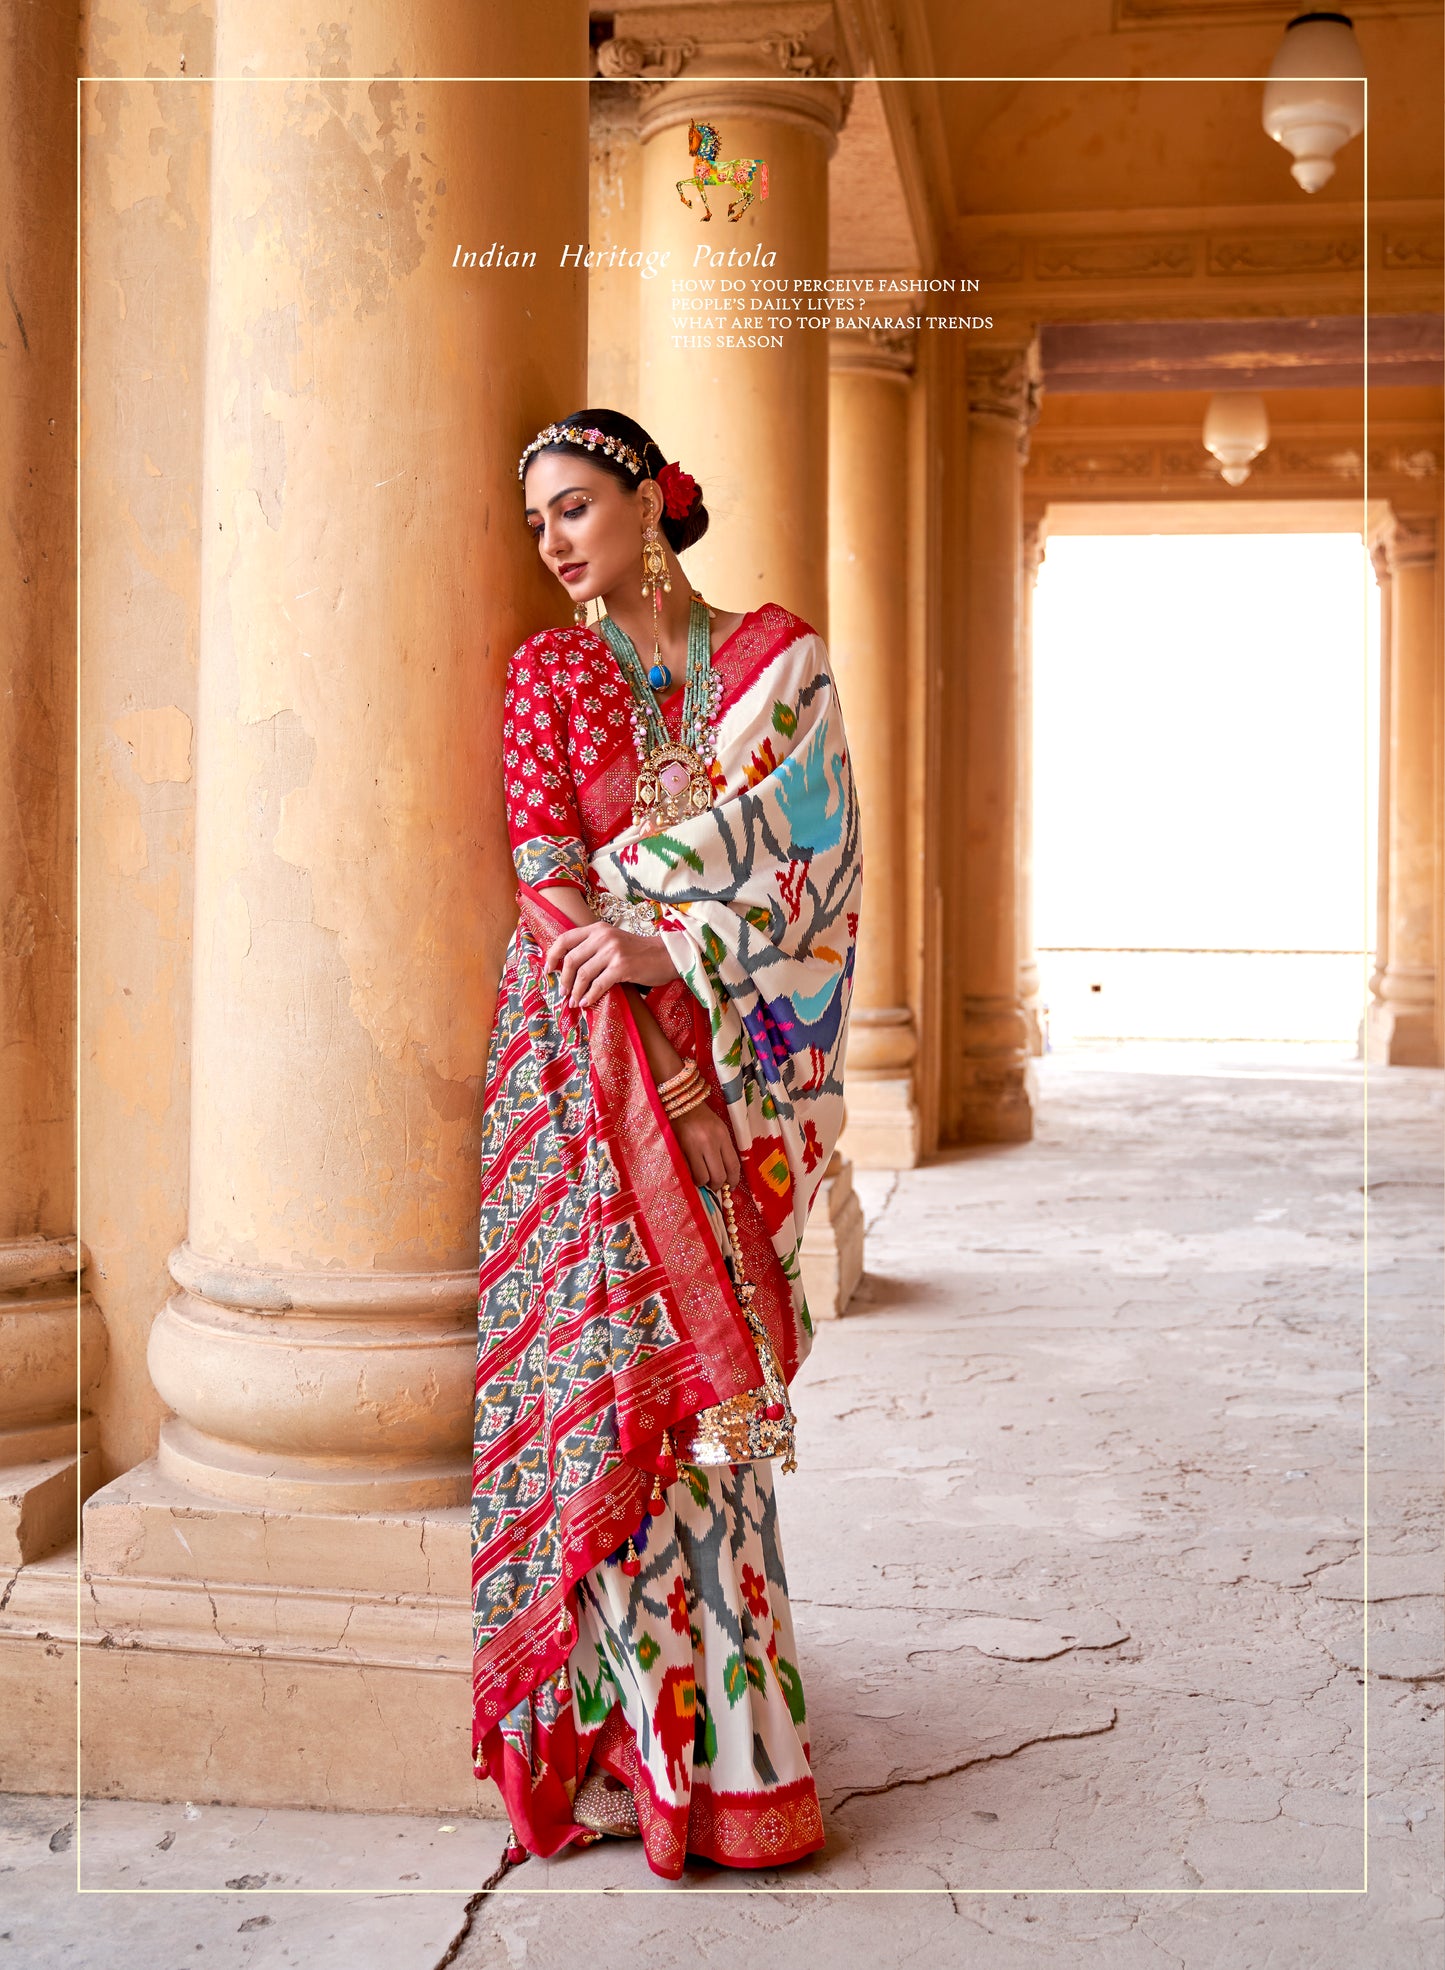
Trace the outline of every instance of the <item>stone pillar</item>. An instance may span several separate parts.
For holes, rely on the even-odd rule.
[[[843,703],[865,831],[865,884],[847,1057],[847,1149],[857,1166],[869,1168],[910,1168],[919,1161],[918,1118],[913,1087],[916,1036],[907,994],[905,833],[907,824],[905,779],[911,644],[908,536],[909,494],[909,396],[913,354],[912,337],[872,331],[832,338],[829,444],[829,580],[830,654]]]
[[[1376,936],[1373,965],[1369,983],[1370,1000],[1362,1022],[1362,1054],[1368,1056],[1372,1009],[1380,994],[1388,964],[1389,941],[1390,789],[1392,630],[1392,580],[1388,539],[1377,535],[1369,541],[1369,549],[1379,591],[1379,751],[1377,775]]]
[[[414,1811],[475,1803],[469,1752],[468,1450],[476,1339],[478,1141],[490,1007],[515,904],[499,777],[501,681],[514,644],[559,611],[521,523],[514,461],[525,438],[585,392],[586,272],[558,267],[557,244],[586,238],[585,13],[578,0],[539,17],[496,1],[436,0],[425,9],[359,0],[317,41],[283,0],[233,0],[217,20],[217,71],[262,78],[215,90],[198,733],[190,1187],[187,1237],[169,1259],[174,1288],[150,1334],[150,1372],[169,1410],[156,1459],[99,1492],[87,1511],[87,1561],[105,1668],[87,1676],[83,1738],[89,1791]],[[560,31],[577,53],[578,79],[530,86],[407,77],[554,71]],[[493,245],[538,252],[536,266],[457,267],[455,254]]]
[[[709,534],[687,557],[687,573],[718,607],[740,610],[779,601],[828,635],[828,332],[786,329],[782,348],[709,346],[676,328],[674,279],[748,282],[756,271],[781,279],[823,278],[828,270],[828,166],[847,107],[851,86],[830,79],[837,65],[833,9],[815,4],[749,7],[746,20],[720,9],[714,38],[706,14],[672,8],[628,8],[614,16],[614,39],[598,50],[601,72],[635,79],[642,151],[642,238],[648,248],[671,253],[667,276],[640,284],[639,417],[662,447],[702,482],[711,518]],[[841,1314],[862,1272],[862,1216],[846,1155],[832,1160],[814,1204],[800,1257],[812,1317]],[[726,215],[737,189],[712,189],[709,220],[695,191],[689,208],[676,187],[693,173],[686,137],[691,119],[717,125],[724,158],[763,159],[769,186],[734,223]],[[735,265],[697,266],[699,247]],[[736,312],[720,285],[710,290],[720,309]],[[773,264],[736,262],[768,251]]]
[[[0,1735],[0,1789],[66,1789],[66,1739],[73,1753],[73,1658],[54,1637],[74,1625],[77,1496],[98,1482],[95,1419],[77,1415],[77,1395],[88,1406],[104,1351],[95,1305],[75,1284],[86,1257],[75,1235],[75,423],[75,11],[56,4],[6,8],[0,22],[0,115],[5,131],[5,196],[0,202],[0,250],[7,282],[0,345],[0,497],[3,503],[0,597],[5,673],[0,698],[0,1132],[0,1707],[11,1722]]]
[[[80,106],[83,152],[80,254],[83,293],[80,494],[84,578],[81,591],[78,1019],[83,1117],[78,1164],[86,1244],[108,1338],[106,1370],[95,1397],[105,1474],[114,1477],[154,1454],[163,1407],[145,1367],[150,1326],[170,1284],[166,1256],[185,1235],[190,1123],[190,1026],[203,422],[214,20],[209,5],[172,11],[132,7],[87,14]]]
[[[711,522],[709,534],[688,557],[688,573],[718,607],[748,609],[770,599],[790,607],[827,634],[828,333],[795,327],[782,332],[783,347],[723,347],[677,330],[673,279],[747,282],[754,272],[777,278],[822,278],[828,271],[828,165],[846,109],[847,86],[831,81],[830,7],[750,7],[747,39],[700,41],[706,16],[681,10],[629,9],[615,16],[616,41],[600,50],[604,70],[641,76],[642,234],[648,247],[671,252],[667,276],[640,283],[640,421],[704,486]],[[723,158],[763,159],[769,187],[734,224],[725,215],[736,190],[712,189],[713,217],[706,221],[697,193],[686,208],[676,185],[693,174],[686,133],[692,118],[718,126]],[[769,266],[698,266],[695,258],[702,247],[720,256],[775,253]],[[710,293],[721,309],[730,297],[717,285]]]
[[[1383,542],[1389,563],[1389,756],[1382,794],[1382,830],[1388,836],[1387,933],[1383,965],[1377,964],[1368,1023],[1369,1057],[1386,1065],[1441,1066],[1441,1036],[1437,1029],[1437,951],[1442,907],[1439,829],[1441,790],[1441,680],[1438,635],[1438,525],[1435,515],[1397,515]]]
[[[1028,1052],[1041,1056],[1045,1049],[1033,911],[1033,611],[1034,593],[1045,552],[1046,527],[1041,518],[1028,518],[1022,526],[1019,603],[1020,615],[1018,644],[1017,919],[1019,945],[1019,994],[1026,1024]]]
[[[1035,1092],[1028,1024],[1020,994],[1019,865],[1019,681],[1021,473],[1039,393],[1034,345],[972,344],[966,354],[967,484],[957,728],[944,735],[960,784],[955,813],[958,862],[945,912],[952,915],[949,989],[957,1000],[958,1056],[945,1062],[944,1133],[951,1141],[1016,1141],[1031,1137]]]

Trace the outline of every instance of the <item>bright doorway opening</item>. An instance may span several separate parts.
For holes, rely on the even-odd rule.
[[[1051,532],[1034,599],[1034,924],[1049,1049],[1120,1040],[1307,1043],[1352,1056],[1365,1004],[1373,937],[1379,686],[1379,593],[1360,533],[1058,534]]]

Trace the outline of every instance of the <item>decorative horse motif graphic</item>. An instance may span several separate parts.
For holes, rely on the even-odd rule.
[[[696,188],[704,208],[703,222],[711,221],[712,213],[705,193],[710,185],[736,188],[743,196],[728,203],[728,221],[737,222],[756,197],[766,198],[768,194],[768,169],[765,159],[737,159],[718,163],[717,158],[720,141],[717,126],[691,121],[689,127],[689,151],[694,160],[692,177],[676,181],[681,202],[691,210],[693,204],[687,189]]]

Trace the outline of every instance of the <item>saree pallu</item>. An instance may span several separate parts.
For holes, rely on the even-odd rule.
[[[480,1324],[473,1491],[474,1756],[502,1789],[516,1834],[538,1855],[591,1836],[571,1819],[571,1797],[589,1765],[611,1771],[633,1790],[650,1866],[675,1877],[687,1851],[750,1867],[796,1858],[822,1843],[768,1466],[670,1469],[663,1457],[663,1430],[763,1380],[709,1211],[660,1106],[626,995],[611,991],[586,1011],[568,1008],[542,954],[565,923],[538,885],[565,879],[651,910],[681,975],[647,1002],[678,1051],[699,1061],[714,1109],[730,1124],[746,1173],[736,1200],[748,1275],[788,1380],[811,1340],[796,1245],[841,1120],[841,1080],[860,870],[856,808],[823,645],[806,626],[774,609],[747,619],[763,656],[720,718],[714,809],[646,840],[623,828],[588,852],[580,834],[514,836],[521,918],[504,966],[489,1057],[482,1137]],[[516,668],[540,703],[536,651]],[[641,1565],[632,1576],[619,1563],[630,1535]]]

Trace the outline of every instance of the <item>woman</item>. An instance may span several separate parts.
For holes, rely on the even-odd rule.
[[[573,599],[577,627],[540,631],[513,655],[507,676],[503,768],[521,915],[500,983],[483,1115],[479,1339],[473,1492],[474,1763],[502,1789],[518,1854],[640,1833],[651,1869],[676,1879],[688,1852],[734,1866],[778,1865],[823,1844],[768,1459],[792,1465],[790,1383],[812,1340],[798,1265],[799,1240],[843,1118],[841,1084],[861,875],[858,820],[841,720],[823,642],[807,624],[773,603],[740,615],[710,609],[691,589],[677,559],[708,525],[699,487],[632,419],[589,409],[537,434],[518,462],[527,520],[542,559]]]

